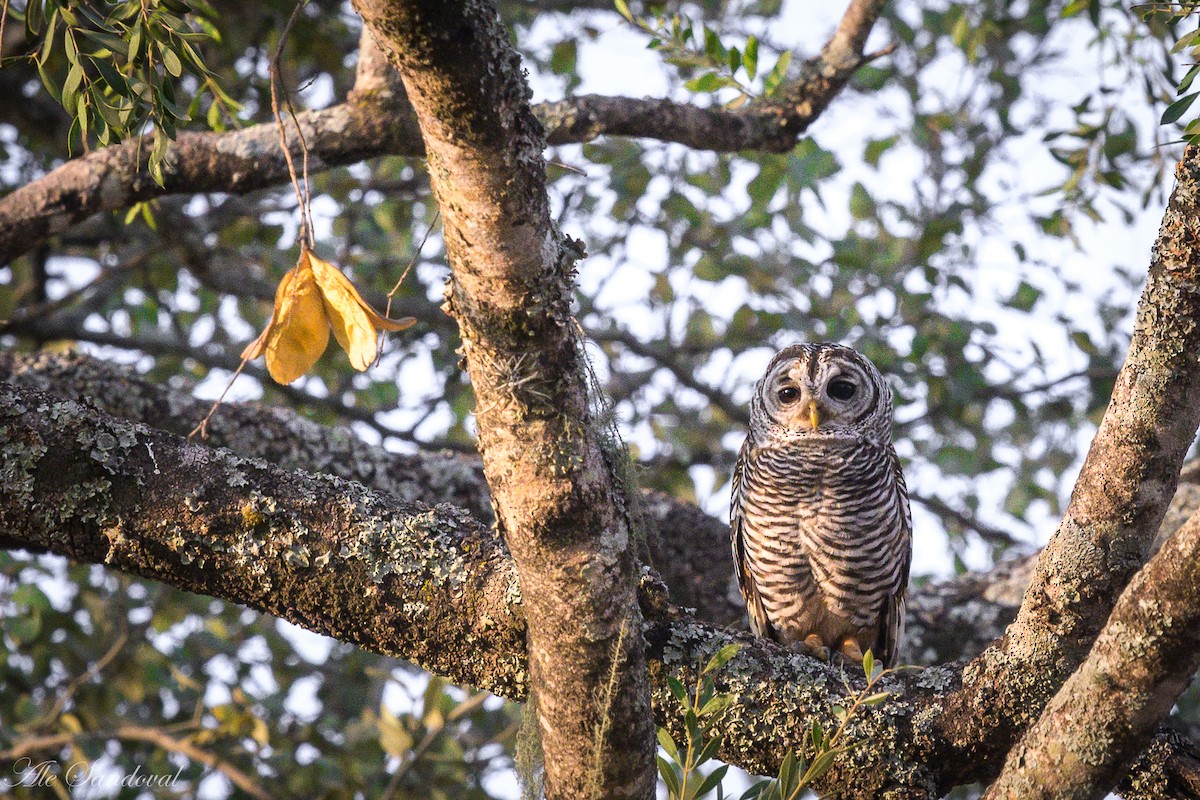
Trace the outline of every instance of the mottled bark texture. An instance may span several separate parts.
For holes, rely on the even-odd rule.
[[[169,149],[163,166],[164,186],[160,186],[148,175],[146,148],[137,141],[101,148],[71,161],[0,199],[0,266],[93,214],[122,209],[140,201],[171,194],[209,192],[242,193],[287,182],[288,172],[274,122],[225,133],[182,132]],[[545,128],[549,144],[581,143],[606,135],[653,139],[716,152],[747,150],[787,152],[829,104],[864,60],[860,50],[882,4],[879,0],[856,0],[820,56],[804,62],[798,79],[784,86],[776,99],[730,110],[655,99],[585,95],[537,105],[532,109]],[[422,156],[423,144],[415,117],[402,91],[398,92],[367,32],[361,45],[356,85],[346,102],[318,111],[301,112],[299,119],[309,150],[311,174],[381,155]],[[299,141],[292,139],[293,157],[300,158]]]
[[[583,254],[551,224],[542,152],[546,145],[543,129],[533,115],[521,62],[492,2],[361,0],[355,4],[365,24],[402,77],[422,133],[432,189],[441,213],[451,277],[445,309],[457,320],[477,406],[478,442],[498,521],[520,575],[528,632],[530,673],[545,760],[545,789],[548,798],[652,798],[656,789],[655,746],[637,592],[636,532],[625,512],[624,491],[593,420],[578,328],[570,312],[575,260]]]
[[[284,407],[226,402],[217,409],[207,425],[208,445],[227,448],[242,457],[262,459],[281,467],[329,474],[405,500],[433,505],[448,503],[463,509],[485,526],[494,523],[491,499],[479,457],[446,452],[396,453],[366,443],[348,429],[322,426]],[[732,581],[728,526],[692,504],[672,499],[659,492],[645,491],[641,508],[646,521],[650,561],[669,588],[672,602],[696,610],[697,617],[717,626],[744,626],[745,611],[739,596],[724,589]],[[210,404],[192,397],[187,391],[143,379],[128,368],[82,355],[0,353],[0,380],[84,402],[108,414],[176,434],[185,435],[206,415]],[[1015,614],[1016,601],[1008,611]]]
[[[313,630],[383,653],[407,658],[456,682],[485,688],[516,700],[524,699],[527,685],[525,610],[516,571],[500,538],[448,504],[430,507],[369,490],[338,478],[285,470],[262,460],[244,458],[98,412],[82,402],[46,394],[15,383],[0,383],[0,538],[254,607]],[[667,675],[689,684],[713,652],[736,640],[744,647],[717,676],[718,688],[739,697],[717,730],[725,739],[722,758],[761,773],[773,771],[787,752],[802,748],[814,718],[831,725],[837,705],[847,704],[841,675],[812,659],[705,623],[666,605],[651,583],[642,594],[655,719],[677,729],[681,713],[666,684]],[[854,717],[847,735],[862,744],[837,765],[826,790],[843,798],[931,797],[947,772],[962,773],[939,748],[938,698],[961,684],[960,665],[903,672],[885,680],[893,698]],[[1149,788],[1134,797],[1174,796],[1159,790],[1198,772],[1183,743],[1159,735],[1127,784]],[[276,429],[268,420],[264,436]]]
[[[1042,554],[1017,617],[1001,641],[972,662],[964,672],[964,687],[946,699],[943,712],[955,721],[944,728],[957,763],[977,774],[994,776],[1017,738],[1038,716],[1055,692],[1083,661],[1125,585],[1144,562],[1174,493],[1182,461],[1200,422],[1200,375],[1195,354],[1200,351],[1200,190],[1200,151],[1189,147],[1176,172],[1177,179],[1153,251],[1147,284],[1140,298],[1130,351],[1116,382],[1110,404],[1093,441],[1062,522]],[[997,706],[1011,712],[997,715]]]
[[[1008,755],[1002,774],[985,794],[985,800],[1012,798],[1079,800],[1104,797],[1150,737],[1200,667],[1200,517],[1193,516],[1129,583],[1083,664],[1069,678],[1034,725]]]
[[[88,563],[99,563],[196,592],[228,598],[323,633],[388,655],[400,655],[441,674],[457,674],[471,682],[488,673],[502,693],[523,693],[524,643],[518,578],[495,533],[452,505],[428,506],[373,492],[343,479],[291,471],[188,441],[180,436],[103,415],[83,403],[0,382],[0,537]],[[454,620],[442,619],[445,606],[462,609]]]

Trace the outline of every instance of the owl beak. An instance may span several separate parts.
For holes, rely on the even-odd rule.
[[[819,409],[816,400],[811,400],[809,404],[808,414],[811,427],[815,430],[818,428],[820,419],[819,414]]]

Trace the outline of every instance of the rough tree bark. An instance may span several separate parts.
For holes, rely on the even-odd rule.
[[[985,795],[985,800],[1012,798],[1079,800],[1103,797],[1149,738],[1200,667],[1200,515],[1194,515],[1129,583],[1086,659],[1049,704],[1038,721],[1008,755],[1003,772]],[[1095,703],[1099,694],[1107,702]]]
[[[1064,517],[1041,556],[1017,617],[1000,642],[975,659],[964,673],[964,687],[949,697],[943,711],[959,721],[947,729],[958,763],[986,764],[984,774],[992,778],[1016,740],[1085,657],[1112,610],[1116,598],[1145,560],[1175,491],[1182,462],[1200,423],[1200,372],[1194,354],[1200,351],[1200,251],[1196,246],[1200,214],[1200,151],[1190,147],[1176,170],[1176,182],[1155,243],[1147,284],[1140,299],[1130,351],[1117,379],[1110,404],[1093,441]],[[1017,719],[995,715],[998,696]],[[1105,702],[1103,697],[1092,697],[1097,706]]]
[[[0,383],[0,536],[11,546],[30,546],[247,605],[374,651],[407,658],[456,682],[482,687],[519,701],[527,694],[526,610],[516,572],[500,537],[453,506],[412,503],[333,477],[296,472],[187,441],[183,437],[108,417],[80,402],[34,391],[14,383]],[[757,772],[771,772],[790,750],[802,749],[813,719],[832,725],[836,706],[847,703],[840,674],[813,660],[743,634],[732,634],[671,607],[649,585],[643,597],[655,716],[662,725],[679,726],[679,709],[666,684],[666,676],[690,683],[698,666],[724,645],[737,641],[744,647],[718,676],[721,689],[739,696],[721,726],[723,758]],[[954,774],[973,781],[982,776],[951,762],[950,741],[941,729],[956,722],[938,714],[943,694],[961,685],[961,664],[889,676],[883,688],[896,693],[889,702],[855,717],[847,735],[862,744],[838,766],[837,781],[827,788],[843,798],[930,797]],[[1158,788],[1200,776],[1200,766],[1181,745],[1160,736],[1129,782]],[[1013,710],[997,705],[996,714],[1016,716]],[[1171,796],[1158,791],[1137,797]],[[264,435],[279,430],[268,422]]]
[[[401,75],[421,129],[432,188],[442,214],[447,255],[453,273],[445,309],[457,320],[476,401],[479,446],[498,521],[520,575],[528,633],[530,674],[545,761],[545,789],[548,798],[651,798],[655,791],[654,739],[638,603],[634,529],[624,513],[623,488],[592,421],[581,342],[570,310],[575,262],[583,252],[551,224],[545,179],[544,132],[532,113],[522,66],[493,5],[439,1],[401,3],[360,0],[355,7]]]

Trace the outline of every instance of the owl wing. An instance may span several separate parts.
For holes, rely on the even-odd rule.
[[[778,640],[774,627],[768,619],[758,590],[746,559],[744,520],[745,483],[744,472],[749,466],[752,449],[749,436],[740,449],[733,473],[730,520],[731,536],[735,572],[740,592],[746,603],[752,630],[758,635],[774,640]]]
[[[905,629],[905,601],[910,572],[912,553],[911,541],[912,525],[908,494],[899,459],[894,450],[890,448],[889,456],[896,487],[896,502],[899,506],[899,517],[901,528],[898,545],[900,549],[901,563],[898,582],[894,592],[885,599],[882,611],[876,649],[877,659],[888,669],[896,664],[903,641]]]

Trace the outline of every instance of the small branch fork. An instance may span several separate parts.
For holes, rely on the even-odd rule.
[[[290,150],[269,145],[279,136],[274,122],[222,133],[181,132],[167,152],[164,187],[150,180],[137,156],[138,140],[99,149],[71,161],[0,199],[0,266],[85,218],[160,196],[209,192],[244,193],[290,180]],[[586,95],[536,105],[532,109],[545,129],[548,144],[585,143],[601,136],[620,136],[681,143],[694,149],[721,152],[752,151],[787,152],[824,110],[859,66],[893,51],[890,46],[864,56],[861,49],[881,7],[883,0],[854,0],[822,55],[808,61],[811,75],[782,90],[787,102],[751,104],[735,111],[664,100]],[[411,107],[402,93],[378,92],[379,74],[370,72],[360,75],[350,102],[292,115],[295,126],[311,132],[303,153],[315,172],[381,155],[422,156],[425,150]]]

